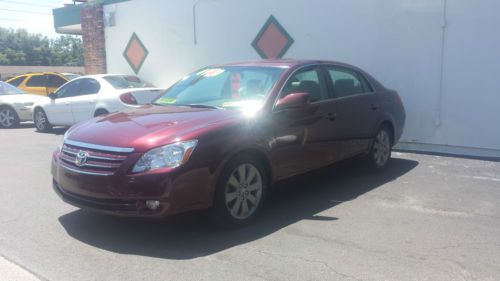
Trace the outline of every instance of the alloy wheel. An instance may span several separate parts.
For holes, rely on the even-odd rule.
[[[36,126],[39,131],[44,131],[46,127],[47,124],[46,123],[47,121],[44,112],[40,110],[38,110],[35,115],[35,124]]]
[[[389,135],[386,130],[380,130],[377,135],[375,139],[375,141],[373,147],[374,152],[373,155],[376,165],[380,167],[384,166],[388,160],[390,156],[391,145],[391,141]]]
[[[225,188],[225,199],[226,207],[232,217],[241,220],[243,220],[251,216],[258,208],[262,198],[263,184],[262,176],[257,168],[253,165],[249,163],[244,163],[234,169],[229,178]]]
[[[0,124],[5,128],[9,128],[13,126],[15,121],[15,114],[12,109],[8,108],[5,108],[0,111]]]

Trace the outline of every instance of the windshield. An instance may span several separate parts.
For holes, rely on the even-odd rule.
[[[162,105],[178,105],[215,107],[218,108],[231,108],[260,107],[276,82],[284,70],[283,68],[271,67],[239,67],[233,66],[231,67],[206,68],[187,76],[178,82],[157,99],[153,104]]]
[[[106,76],[102,78],[105,80],[109,83],[116,89],[138,88],[146,88],[155,87],[154,85],[148,82],[143,80],[136,76],[130,75],[116,75],[112,76]]]
[[[23,94],[25,93],[21,90],[7,83],[3,82],[0,81],[0,95],[8,95],[19,94]]]

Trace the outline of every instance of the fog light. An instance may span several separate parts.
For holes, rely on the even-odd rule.
[[[146,200],[146,205],[148,209],[153,210],[155,210],[159,208],[160,204],[160,202],[156,200],[148,200],[147,202]]]

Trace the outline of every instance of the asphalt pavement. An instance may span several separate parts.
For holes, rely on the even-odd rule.
[[[46,280],[500,280],[500,162],[393,152],[393,158],[385,172],[376,174],[367,172],[354,162],[328,168],[278,184],[272,193],[260,217],[252,225],[236,230],[220,230],[201,216],[189,215],[166,221],[149,221],[118,218],[83,211],[62,202],[51,188],[50,161],[52,152],[62,140],[63,128],[48,134],[36,133],[32,125],[23,125],[21,129],[0,130],[0,281],[6,280],[10,265],[26,271],[17,275]]]

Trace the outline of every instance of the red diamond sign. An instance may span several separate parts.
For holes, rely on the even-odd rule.
[[[293,39],[278,21],[271,15],[262,28],[252,43],[253,47],[261,57],[265,59],[272,58],[282,58],[294,41]]]
[[[134,32],[127,45],[123,54],[124,57],[127,61],[136,74],[138,73],[147,56],[148,56],[148,51],[143,44],[137,35]]]

